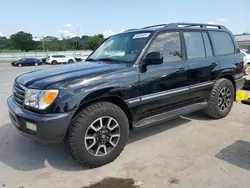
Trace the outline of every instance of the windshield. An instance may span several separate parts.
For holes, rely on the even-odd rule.
[[[88,59],[89,60],[98,60],[109,61],[125,63],[133,63],[136,58],[139,54],[146,43],[151,33],[149,32],[140,33],[136,32],[131,32],[133,33],[126,33],[113,36],[108,39],[100,46],[93,53]]]

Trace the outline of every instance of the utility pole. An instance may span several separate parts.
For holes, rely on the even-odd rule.
[[[77,31],[75,39],[75,55],[76,57],[77,44],[78,40],[77,42],[79,30],[80,25],[78,23],[77,25]]]
[[[42,39],[43,49],[43,53],[45,51],[44,40],[44,36],[42,34]]]

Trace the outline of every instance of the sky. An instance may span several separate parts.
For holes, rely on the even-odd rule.
[[[46,0],[0,0],[1,13],[0,28],[0,36],[4,36],[8,37],[12,34],[21,31],[28,32],[39,39],[42,35],[47,36],[51,36],[62,37],[60,36],[70,37],[86,35],[92,35],[101,33],[107,36],[132,28],[138,28],[150,25],[174,22],[190,22],[209,23],[222,24],[228,27],[234,34],[238,34],[246,32],[250,32],[250,0],[239,0],[235,1],[231,0],[224,1],[220,0],[134,0]]]

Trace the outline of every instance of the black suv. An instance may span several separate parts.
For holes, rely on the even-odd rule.
[[[151,26],[139,29],[132,29],[107,38],[84,62],[51,68],[24,74],[16,78],[13,89],[13,95],[8,100],[11,121],[22,134],[47,143],[65,141],[72,155],[83,165],[89,167],[97,167],[113,161],[121,152],[126,144],[130,130],[151,125],[182,115],[202,109],[209,116],[216,119],[226,117],[232,108],[236,90],[242,88],[244,83],[243,72],[243,58],[240,52],[239,47],[233,35],[226,27],[219,25],[196,24],[190,23],[174,23]]]

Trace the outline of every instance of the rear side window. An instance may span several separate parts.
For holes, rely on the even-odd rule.
[[[202,34],[205,46],[206,56],[207,57],[212,57],[213,56],[212,51],[211,44],[207,33],[203,32],[202,33]]]
[[[232,39],[229,34],[225,32],[221,32],[211,31],[209,33],[212,39],[214,47],[215,53],[215,55],[225,55],[234,54],[235,50],[234,45]]]
[[[188,59],[193,59],[202,58],[206,57],[205,53],[205,49],[201,32],[184,32],[184,36],[186,45]]]

